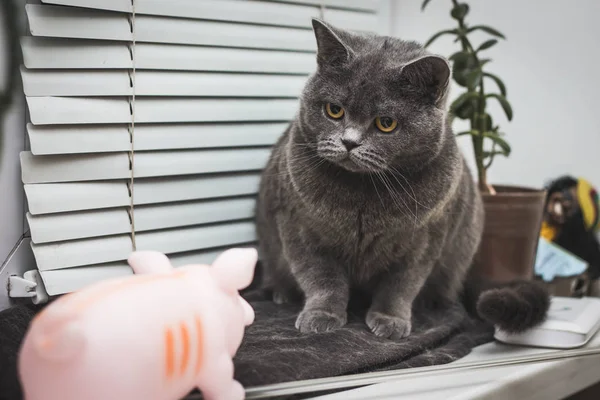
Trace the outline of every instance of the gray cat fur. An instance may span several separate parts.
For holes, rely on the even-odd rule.
[[[318,47],[318,69],[308,80],[301,96],[298,114],[276,145],[261,180],[257,210],[257,229],[264,272],[264,286],[273,291],[273,301],[280,303],[304,299],[304,307],[295,325],[301,332],[325,332],[346,324],[346,311],[351,291],[356,289],[373,297],[365,322],[376,336],[398,339],[410,335],[412,307],[416,301],[424,301],[433,307],[458,302],[482,234],[484,214],[481,197],[457,144],[448,120],[447,101],[451,69],[444,58],[430,54],[419,44],[389,37],[352,33],[313,19],[313,25]],[[399,121],[393,134],[383,134],[373,125],[377,116],[387,116]],[[346,113],[336,121],[326,115],[325,106],[328,102],[342,106]]]

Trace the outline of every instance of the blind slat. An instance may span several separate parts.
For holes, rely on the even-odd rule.
[[[315,51],[316,47],[313,32],[307,29],[288,28],[208,21],[140,15],[136,17],[136,42],[170,43],[221,46],[309,51]],[[129,41],[133,39],[127,14],[54,6],[27,4],[26,8],[31,32],[33,36]]]
[[[211,99],[187,98],[137,98],[136,103],[135,123],[168,122],[205,122],[248,121],[288,121],[292,119],[297,109],[297,99],[222,99],[218,101]],[[129,103],[127,98],[82,98],[60,97],[26,97],[32,123],[36,125],[61,124],[72,124],[131,123],[131,117]]]
[[[128,265],[118,265],[116,266],[100,266],[73,268],[62,270],[47,270],[49,271],[40,270],[40,274],[46,291],[50,296],[56,296],[76,291],[88,285],[104,280],[127,276],[134,273]]]
[[[310,19],[319,15],[319,10],[315,7],[287,4],[223,0],[171,0],[167,1],[161,0],[136,0],[135,5],[136,15],[153,15],[224,21],[291,26],[306,28],[310,27]],[[42,0],[47,4],[52,4],[73,6],[130,13],[133,11],[131,0]]]
[[[135,155],[134,177],[138,178],[160,176],[166,176],[258,170],[264,167],[270,154],[270,149],[257,149],[189,151],[140,152]],[[85,181],[117,179],[124,179],[131,176],[128,153],[69,155],[36,157],[30,152],[21,152],[22,179],[24,183],[41,183]]]
[[[324,5],[328,7],[333,7],[345,9],[351,9],[367,11],[373,12],[377,11],[380,4],[380,0],[264,0],[269,1],[281,3],[292,3],[309,5],[318,6]]]
[[[235,245],[237,243],[247,243],[256,240],[254,226],[252,222],[238,222],[211,226],[174,229],[170,230],[136,233],[137,250],[150,250],[159,251],[167,254],[205,249],[214,247]],[[130,235],[114,236],[46,244],[32,244],[33,252],[39,269],[44,270],[60,269],[95,264],[126,260],[133,250]]]
[[[176,204],[141,206],[134,209],[136,232],[140,232],[236,220],[248,219],[253,216],[254,206],[254,198],[242,198],[202,202]],[[54,214],[35,216],[31,214],[27,215],[29,225],[31,229],[33,243],[43,243],[121,234],[130,232],[131,227],[127,208],[99,210],[75,213]]]
[[[137,179],[134,183],[135,194],[134,199],[134,205],[153,204],[249,195],[256,193],[258,188],[260,176],[257,172],[250,174],[239,174],[228,176],[199,176]],[[35,215],[129,206],[130,202],[126,181],[115,182],[96,182],[37,184],[28,184],[24,185],[30,212]]]
[[[135,94],[139,96],[195,96],[218,97],[297,97],[304,85],[306,80],[305,76],[280,75],[232,74],[192,72],[137,71],[135,78]],[[126,70],[120,71],[39,71],[22,69],[25,96],[130,96],[134,92],[129,74]]]
[[[233,48],[223,48],[166,44],[136,43],[136,69],[240,72],[304,74],[312,73],[316,69],[315,54],[299,52]],[[22,42],[24,65],[29,69],[129,69],[133,67],[131,57],[127,44],[122,42],[36,37],[23,37]]]
[[[136,0],[136,15],[152,15],[223,21],[286,26],[305,28],[311,28],[311,18],[322,16],[319,7],[322,3],[302,5],[257,1],[213,0]],[[369,30],[375,30],[376,20],[374,14],[331,9],[324,9],[324,15],[325,20],[338,20],[340,27]],[[84,7],[130,13],[132,12],[132,0],[43,0],[43,3]],[[332,4],[344,7],[347,2],[339,1]],[[359,2],[354,2],[356,6]]]
[[[39,272],[49,295],[54,296],[75,291],[80,289],[87,285],[103,280],[127,276],[133,273],[131,269],[126,262],[117,262],[81,267],[75,267],[64,270],[43,270]],[[170,255],[170,261],[174,267],[195,264],[211,264],[224,249],[195,252]],[[253,247],[244,244],[243,247]]]
[[[272,145],[286,129],[288,123],[253,123],[247,124],[234,123],[230,124],[152,124],[136,126],[134,147],[136,151],[153,150],[190,149],[253,146],[265,146]],[[94,153],[129,151],[131,147],[130,136],[127,125],[54,125],[36,126],[28,123],[27,129],[31,146],[31,152],[35,155]]]

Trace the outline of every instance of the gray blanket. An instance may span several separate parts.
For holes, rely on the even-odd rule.
[[[348,325],[340,330],[322,334],[302,334],[294,328],[294,321],[301,307],[296,305],[277,305],[268,300],[264,294],[256,291],[245,295],[256,311],[256,320],[247,330],[242,344],[235,358],[236,377],[245,387],[308,379],[338,376],[365,372],[444,364],[458,359],[468,354],[473,347],[491,341],[493,337],[493,330],[491,326],[473,318],[459,305],[433,310],[426,308],[413,312],[417,317],[413,318],[413,333],[403,340],[395,341],[375,337],[364,324],[364,309],[359,305],[352,306]]]
[[[295,318],[300,310],[300,305],[277,306],[261,292],[253,291],[245,295],[256,311],[256,320],[247,330],[242,344],[235,358],[236,378],[247,387],[298,380],[336,376],[374,371],[433,365],[447,363],[465,356],[473,347],[491,340],[493,331],[490,326],[472,318],[460,305],[434,311],[429,308],[414,313],[420,317],[413,320],[414,331],[408,338],[396,342],[375,337],[368,331],[364,322],[364,306],[358,305],[352,307],[348,325],[341,330],[323,334],[301,334],[294,327]],[[0,400],[17,400],[21,398],[21,390],[17,377],[16,359],[20,343],[31,319],[39,307],[16,306],[0,313]]]

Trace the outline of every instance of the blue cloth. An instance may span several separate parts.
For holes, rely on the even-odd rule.
[[[576,276],[584,272],[588,266],[586,262],[569,252],[544,238],[540,238],[537,251],[535,266],[535,271],[536,275],[541,276],[544,281],[551,282],[556,277],[567,277]]]

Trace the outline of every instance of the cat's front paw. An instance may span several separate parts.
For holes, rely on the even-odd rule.
[[[340,328],[346,324],[347,320],[346,314],[341,315],[321,310],[308,309],[310,310],[303,310],[299,315],[296,321],[295,325],[297,329],[304,333],[312,332],[319,333],[331,331]]]
[[[404,319],[406,318],[397,317],[378,312],[369,311],[366,320],[367,325],[376,336],[393,339],[400,339],[408,336],[411,331],[411,323],[410,318]]]

